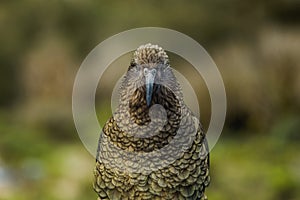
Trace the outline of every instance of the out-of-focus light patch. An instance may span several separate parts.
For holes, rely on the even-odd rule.
[[[7,199],[11,197],[13,193],[13,178],[11,174],[8,169],[2,166],[0,166],[0,199]]]
[[[38,180],[42,179],[45,175],[45,172],[43,164],[40,160],[36,159],[26,159],[22,164],[22,170],[23,174],[26,179],[34,180]]]

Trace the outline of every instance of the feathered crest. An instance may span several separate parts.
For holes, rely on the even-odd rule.
[[[166,66],[168,65],[169,61],[168,56],[164,50],[160,47],[157,45],[153,45],[149,43],[148,44],[142,45],[139,47],[137,49],[134,53],[132,63],[135,65],[152,64],[150,63],[158,64],[162,64]]]

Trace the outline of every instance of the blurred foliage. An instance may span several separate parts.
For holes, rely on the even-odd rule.
[[[252,1],[225,0],[205,1],[191,0],[139,1],[135,0],[125,1],[118,0],[112,1],[54,0],[50,1],[34,0],[17,1],[1,0],[0,5],[0,138],[0,199],[12,199],[16,200],[31,199],[96,199],[96,195],[91,188],[94,159],[84,148],[78,137],[72,121],[71,101],[72,87],[76,72],[84,58],[97,44],[113,34],[132,28],[147,26],[159,26],[174,29],[190,36],[204,46],[217,64],[224,80],[228,101],[227,118],[223,134],[211,154],[211,168],[212,181],[207,193],[210,199],[228,199],[295,200],[300,198],[300,157],[299,153],[300,109],[300,4],[298,0]],[[99,120],[102,125],[111,114],[110,105],[110,95],[116,82],[129,64],[130,55],[125,55],[113,63],[100,81],[96,101]],[[195,72],[184,59],[170,53],[172,66],[187,77],[197,93],[201,108],[201,115],[204,127],[208,126],[210,115],[210,102],[207,90],[201,77],[195,76]]]

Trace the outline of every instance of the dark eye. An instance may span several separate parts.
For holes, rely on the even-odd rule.
[[[134,62],[131,62],[129,68],[128,66],[128,71],[135,69],[137,66],[138,65]]]

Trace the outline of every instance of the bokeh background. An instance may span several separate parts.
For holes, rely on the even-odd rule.
[[[95,46],[108,37],[125,30],[138,27],[153,26],[169,28],[185,33],[199,42],[209,53],[219,68],[224,80],[228,101],[227,117],[223,133],[211,153],[211,184],[207,191],[210,200],[230,200],[235,199],[254,200],[300,200],[300,4],[298,0],[253,1],[222,0],[210,1],[156,0],[150,1],[122,0],[110,1],[57,0],[48,1],[34,0],[15,1],[2,0],[0,4],[0,188],[0,199],[24,200],[28,199],[71,200],[96,199],[92,184],[94,159],[83,146],[76,132],[72,118],[71,101],[73,81],[82,61]],[[102,125],[111,114],[110,105],[110,97],[114,84],[126,69],[130,60],[130,55],[124,55],[113,63],[100,82],[96,100],[99,121]],[[187,62],[172,53],[170,57],[172,66],[189,79],[198,96],[201,109],[201,120],[207,130],[210,114],[210,103],[206,88],[201,78],[194,75],[193,68]]]

